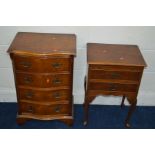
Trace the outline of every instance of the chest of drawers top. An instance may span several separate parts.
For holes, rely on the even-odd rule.
[[[72,55],[76,55],[76,36],[73,34],[57,34],[39,33],[22,32],[18,32],[20,33],[17,33],[13,41],[8,50],[9,53],[15,52],[20,54],[21,50],[24,55],[24,51],[27,54],[36,54],[36,53],[41,55],[48,54],[52,55],[53,54],[61,54]]]
[[[87,52],[88,60],[87,58],[88,64],[94,64],[107,65],[124,66],[133,66],[146,67],[146,64],[144,59],[138,47],[139,46],[133,45],[124,45],[106,44],[92,43],[88,43],[87,46]]]

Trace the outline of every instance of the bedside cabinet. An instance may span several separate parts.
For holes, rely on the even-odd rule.
[[[144,67],[146,67],[146,64],[140,51],[137,45],[120,45],[104,44],[92,43],[88,43],[87,46],[87,55],[88,71],[88,75],[86,76],[85,83],[85,92],[84,113],[85,113],[84,120],[84,125],[86,125],[88,121],[88,111],[89,105],[96,97],[97,96],[102,95],[106,95],[123,96],[121,105],[123,108],[125,97],[129,101],[130,105],[131,105],[127,116],[125,121],[125,125],[126,127],[130,127],[130,122],[129,122],[132,114],[136,106],[137,102],[137,97],[140,84],[143,72]]]
[[[68,125],[72,125],[73,121],[73,99],[72,95],[73,85],[73,69],[74,57],[76,54],[76,39],[75,35],[69,34],[57,34],[35,33],[29,33],[19,32],[16,36],[9,48],[8,51],[12,60],[17,96],[18,106],[17,123],[22,124],[29,119],[46,120],[60,120],[68,124]]]

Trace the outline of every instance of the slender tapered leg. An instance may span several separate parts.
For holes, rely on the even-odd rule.
[[[130,128],[131,127],[130,122],[131,117],[136,107],[137,101],[137,99],[130,99],[132,100],[128,99],[131,105],[129,109],[129,111],[126,118],[125,122],[125,126],[126,128]]]
[[[86,75],[85,77],[84,86],[85,94],[85,98],[83,106],[84,106],[84,120],[83,124],[86,125],[87,125],[88,119],[88,108],[89,104],[87,103],[86,94]]]
[[[96,96],[87,96],[85,97],[84,108],[84,123],[82,124],[87,125],[88,121],[88,119],[89,115],[88,117],[89,109],[89,104],[94,100]]]
[[[124,107],[125,95],[123,95],[121,104],[121,108],[123,108]]]
[[[84,105],[84,120],[83,125],[87,125],[88,121],[88,112],[89,106],[88,102],[85,102]]]

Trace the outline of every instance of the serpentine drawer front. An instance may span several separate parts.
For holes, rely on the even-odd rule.
[[[73,85],[73,69],[74,57],[76,54],[76,36],[73,34],[57,34],[35,33],[31,33],[19,32],[14,39],[8,50],[9,53],[12,60],[16,87],[18,104],[19,104],[18,112],[17,117],[17,123],[21,124],[30,119],[48,120],[52,120],[57,119],[62,121],[68,124],[68,125],[72,125],[73,121],[73,99],[72,95]]]
[[[101,95],[108,95],[123,96],[121,105],[123,108],[125,97],[126,97],[131,105],[126,119],[125,122],[126,127],[130,127],[129,121],[132,114],[137,103],[137,97],[143,71],[144,67],[146,67],[146,64],[142,55],[137,45],[120,45],[104,44],[92,43],[88,43],[87,46],[87,55],[88,71],[88,75],[86,75],[85,82],[85,94],[84,111],[85,109],[84,125],[86,125],[88,121],[88,108],[90,103],[94,100],[96,96]]]

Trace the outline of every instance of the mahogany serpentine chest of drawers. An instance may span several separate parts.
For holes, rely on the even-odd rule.
[[[106,95],[123,96],[121,107],[122,105],[123,107],[125,96],[131,105],[126,119],[125,122],[126,127],[130,127],[130,123],[129,122],[131,115],[133,112],[136,106],[137,102],[137,97],[140,84],[143,72],[144,67],[146,67],[146,64],[142,55],[137,45],[122,45],[104,44],[92,43],[88,43],[87,46],[87,55],[88,71],[88,75],[86,76],[85,83],[85,92],[84,113],[85,111],[84,123],[86,126],[88,119],[88,112],[89,104],[99,95]]]
[[[14,73],[17,96],[18,103],[18,107],[17,122],[21,124],[30,119],[47,120],[60,120],[68,124],[68,125],[72,125],[73,121],[73,99],[72,95],[73,85],[73,67],[74,57],[76,54],[76,36],[73,34],[59,34],[37,33],[31,33],[19,32],[16,36],[9,48],[8,51],[12,60],[13,67]]]

